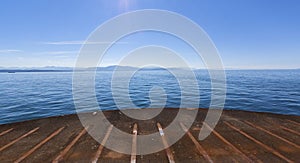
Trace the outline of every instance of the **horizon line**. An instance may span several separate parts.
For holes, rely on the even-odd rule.
[[[27,69],[36,70],[48,68],[57,68],[57,70],[61,70],[58,68],[62,68],[66,69],[67,68],[72,69],[77,68],[74,66],[35,66],[26,66],[6,67],[0,66],[0,70],[4,70],[21,69]],[[300,68],[236,68],[224,67],[224,70],[296,70],[300,69]],[[158,67],[153,66],[145,67],[132,66],[126,65],[110,65],[106,66],[97,66],[96,68],[106,68],[116,66],[124,67],[139,68],[164,68],[162,67],[156,66]],[[195,70],[207,70],[207,68],[199,67],[200,68],[192,67],[166,67],[168,70],[168,68],[173,69],[185,69],[189,68]],[[76,67],[81,69],[87,69],[94,68],[96,67],[92,67]]]

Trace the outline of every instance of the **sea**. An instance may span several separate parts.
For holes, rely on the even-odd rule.
[[[160,69],[154,70],[141,70],[129,77],[125,71],[119,76],[113,80],[114,71],[97,71],[94,75],[94,90],[98,105],[97,109],[102,110],[114,110],[134,108],[139,109],[163,107],[166,108],[184,108],[192,106],[202,108],[209,108],[211,104],[212,87],[210,75],[206,70],[193,70],[193,77],[187,75],[186,70],[177,70],[180,77],[176,76],[167,70]],[[73,76],[73,72],[55,72],[30,72],[0,73],[0,124],[4,124],[61,115],[74,114],[78,111],[74,104],[74,91],[72,88]],[[294,70],[226,70],[226,93],[224,109],[229,110],[241,110],[257,112],[265,112],[277,114],[292,115],[296,115],[300,116],[300,69]],[[87,105],[79,110],[83,112],[93,111],[88,104],[90,100],[94,100],[93,95],[84,97]],[[187,91],[183,92],[181,83],[185,83],[191,91]],[[190,86],[189,83],[194,83],[196,79],[197,86]],[[83,80],[86,73],[92,73],[90,72],[81,72]],[[114,85],[112,81],[119,83]]]

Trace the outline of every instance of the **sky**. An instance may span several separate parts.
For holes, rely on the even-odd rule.
[[[300,2],[296,0],[285,1],[281,0],[233,0],[221,1],[201,0],[197,1],[157,0],[91,0],[87,1],[73,0],[53,0],[49,1],[43,0],[38,1],[34,0],[19,1],[15,0],[2,0],[0,7],[0,67],[34,67],[55,66],[74,67],[81,45],[97,27],[106,21],[120,14],[141,9],[158,9],[172,11],[187,17],[199,25],[209,36],[218,50],[225,68],[232,69],[287,69],[300,68]],[[181,57],[185,59],[191,67],[200,68],[204,65],[190,47],[173,37],[163,33],[147,32],[142,32],[127,36],[109,50],[99,65],[104,66],[117,64],[129,51],[142,46],[153,44],[167,47],[180,53]]]

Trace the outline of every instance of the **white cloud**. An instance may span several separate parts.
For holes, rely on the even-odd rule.
[[[78,41],[60,41],[56,42],[43,42],[43,44],[54,45],[76,45],[91,44],[110,44],[113,42],[94,42]],[[116,42],[116,44],[128,44],[128,42]]]
[[[34,54],[45,54],[56,55],[71,54],[76,54],[79,52],[77,51],[46,51],[42,52],[38,52]]]
[[[24,52],[22,50],[12,49],[0,49],[0,53],[15,53]]]

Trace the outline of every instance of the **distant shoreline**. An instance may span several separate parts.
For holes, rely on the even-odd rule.
[[[60,68],[61,67],[50,68],[44,68],[40,67],[42,68],[3,68],[1,69],[0,67],[0,73],[15,73],[34,72],[73,72],[74,70],[75,69],[71,67],[67,68],[66,67]],[[149,67],[141,68],[137,67],[119,66],[118,72],[119,71],[132,71],[141,70],[150,71],[169,70],[188,70],[188,68],[167,68],[153,67]],[[223,69],[226,71],[292,71],[290,70],[295,71],[300,70],[299,68],[297,69]],[[98,67],[97,66],[96,71],[113,71],[115,70],[117,66],[109,66],[107,67]],[[96,69],[94,68],[79,68],[75,70],[84,72],[93,71]],[[192,68],[193,71],[207,71],[207,69],[194,69]]]
[[[0,73],[16,73],[19,72],[17,73],[28,72],[71,72],[74,70],[0,70]]]

